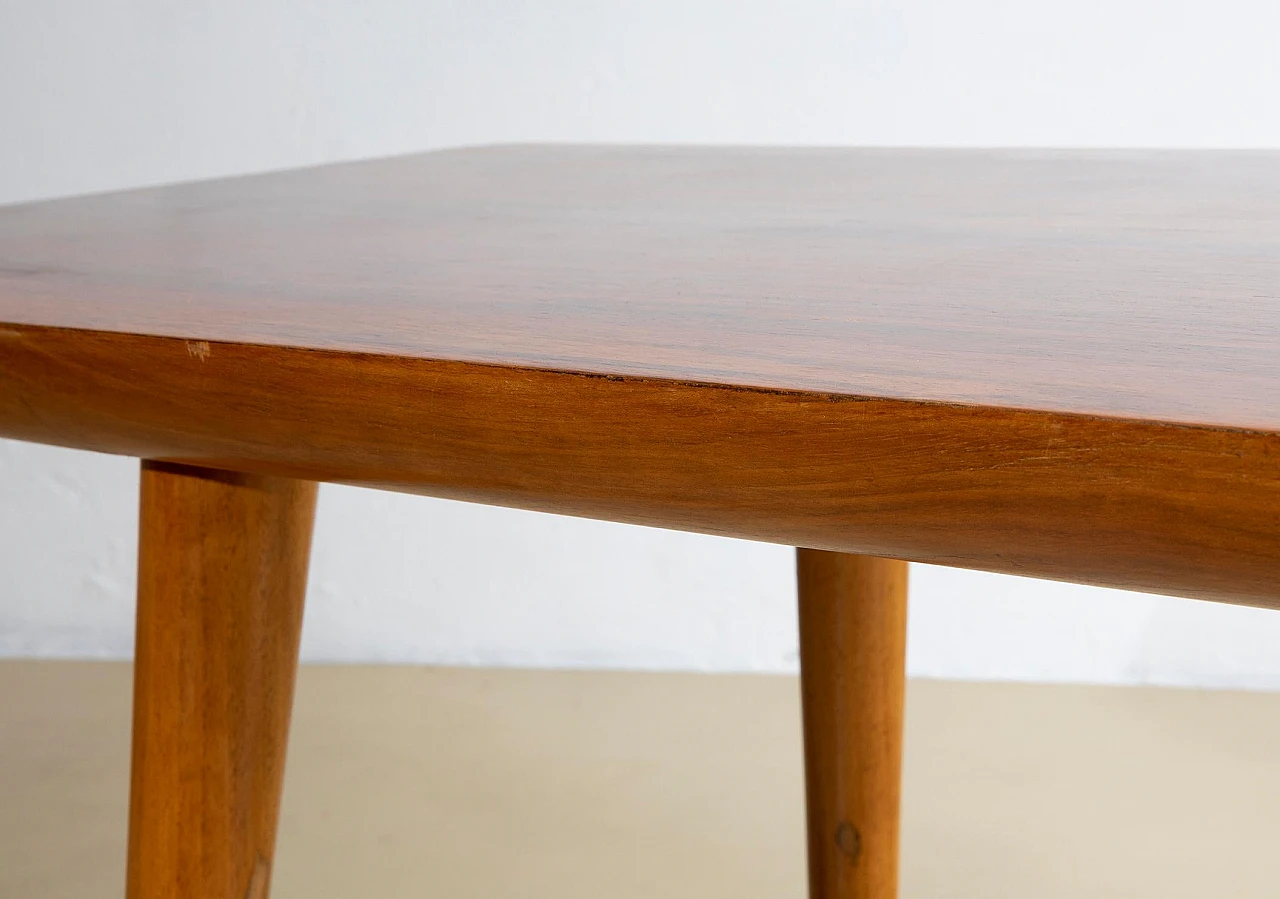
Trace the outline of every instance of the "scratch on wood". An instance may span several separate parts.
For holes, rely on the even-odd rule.
[[[211,354],[210,344],[206,341],[187,341],[186,345],[188,353],[192,357],[197,358],[202,362],[207,360]]]

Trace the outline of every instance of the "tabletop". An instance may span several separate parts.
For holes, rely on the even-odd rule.
[[[456,150],[0,208],[0,435],[147,457],[327,480],[734,536],[1264,605],[1280,605],[1280,157],[1272,152],[818,149],[507,146]]]

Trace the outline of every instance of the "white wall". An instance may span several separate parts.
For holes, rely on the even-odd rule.
[[[0,0],[0,201],[12,201],[472,143],[525,140],[960,145],[1280,146],[1280,6],[1261,0],[863,0],[636,0],[566,0],[126,2]],[[308,658],[765,670],[794,669],[796,642],[789,549],[342,488],[324,488],[303,648]],[[917,675],[1280,687],[1280,614],[916,566],[909,666]],[[123,656],[131,647],[136,462],[0,441],[0,654]]]

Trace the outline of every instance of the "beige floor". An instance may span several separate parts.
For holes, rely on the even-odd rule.
[[[796,682],[780,677],[309,667],[300,680],[274,892],[275,899],[438,897],[500,899],[547,897],[798,899],[804,894]],[[904,896],[913,899],[1104,897],[1267,897],[1280,894],[1280,695],[1155,690],[916,682],[910,687],[903,863]],[[129,695],[127,666],[116,664],[5,662],[0,667],[0,892],[2,899],[98,899],[122,895]]]

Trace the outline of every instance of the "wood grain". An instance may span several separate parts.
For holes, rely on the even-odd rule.
[[[265,899],[268,895],[296,666],[316,491],[315,483],[143,462],[141,490],[140,548],[127,896],[132,899]]]
[[[897,899],[900,795],[904,703],[908,565],[900,561],[803,549],[797,551],[802,701],[804,732],[810,899]]]
[[[294,350],[40,328],[10,327],[0,368],[0,422],[9,437],[258,473],[361,484],[460,499],[811,547],[1261,605],[1280,606],[1280,435],[1242,430],[1169,425],[1083,416],[755,389],[310,350]]]
[[[1266,605],[1280,603],[1280,274],[1280,153],[807,150],[499,146],[0,208],[0,435],[267,474],[332,480],[806,546]]]
[[[210,341],[243,342],[884,398],[944,402],[1280,431],[1280,152],[498,147],[446,152],[0,208],[0,322],[106,330]]]

